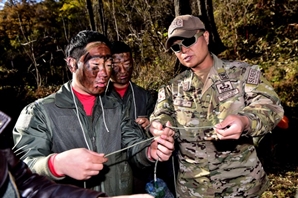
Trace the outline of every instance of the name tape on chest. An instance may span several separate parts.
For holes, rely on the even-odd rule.
[[[236,95],[240,92],[239,91],[238,89],[234,89],[220,94],[219,95],[218,97],[219,101],[223,101]]]
[[[185,99],[179,98],[175,98],[173,102],[174,105],[176,106],[187,107],[191,107],[193,102]]]

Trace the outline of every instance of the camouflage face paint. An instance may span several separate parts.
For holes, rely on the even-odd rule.
[[[87,44],[86,49],[87,53],[79,59],[78,68],[75,74],[76,75],[77,83],[82,92],[93,95],[98,95],[104,91],[112,71],[112,62],[111,57],[110,50],[104,43],[98,42]]]
[[[132,75],[133,69],[133,64],[130,53],[128,52],[123,52],[125,53],[115,54],[113,56],[113,72],[112,77],[111,77],[114,82],[120,84],[127,84],[130,80]]]

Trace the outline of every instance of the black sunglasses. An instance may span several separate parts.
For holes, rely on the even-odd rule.
[[[203,35],[204,31],[200,31],[200,32],[195,34],[194,36],[190,38],[186,38],[175,44],[171,46],[171,48],[174,52],[179,53],[181,51],[181,47],[183,46],[187,48],[191,47],[192,45],[196,43],[198,38]]]

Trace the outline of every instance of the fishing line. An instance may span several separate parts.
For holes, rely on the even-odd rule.
[[[125,148],[112,152],[104,156],[105,157],[107,157],[114,154],[121,152],[137,145],[145,142],[153,140],[155,138],[160,137],[158,136],[154,136],[156,137],[152,137],[142,141],[136,143]]]
[[[188,126],[181,127],[167,126],[166,127],[173,129],[195,129],[210,128],[214,128],[214,126],[208,126],[194,127],[186,127]]]
[[[134,144],[122,149],[112,152],[104,156],[107,157],[114,154],[121,152],[137,145],[145,142],[153,140],[155,138],[160,137],[158,136],[154,136],[156,137],[152,137],[147,139]],[[195,129],[208,128],[212,128],[215,126],[210,126],[194,127],[181,127],[165,126],[172,129]]]

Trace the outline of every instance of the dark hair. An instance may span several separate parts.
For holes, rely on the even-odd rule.
[[[111,48],[112,54],[116,54],[120,53],[129,52],[130,54],[131,55],[132,55],[132,51],[130,47],[125,43],[120,41],[115,41],[114,43],[113,41]]]
[[[85,48],[88,43],[94,42],[98,41],[103,42],[110,48],[111,48],[111,44],[107,37],[100,33],[96,31],[88,30],[83,30],[78,33],[73,37],[71,39],[65,50],[65,53],[66,57],[72,57],[76,59],[79,59],[85,52],[84,48]]]

